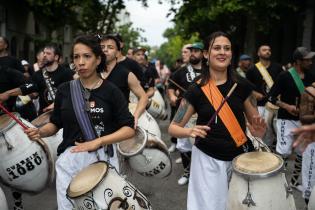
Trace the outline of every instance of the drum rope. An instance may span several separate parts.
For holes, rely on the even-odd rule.
[[[248,178],[247,182],[248,186],[247,185],[248,190],[247,194],[245,198],[242,202],[242,204],[244,204],[248,206],[249,208],[252,204],[252,206],[256,206],[256,204],[253,200],[250,192],[250,182]]]
[[[2,132],[0,132],[0,134],[3,138],[6,144],[8,150],[12,150],[13,148],[13,147],[7,140],[4,133]]]

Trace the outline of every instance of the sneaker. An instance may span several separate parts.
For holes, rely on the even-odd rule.
[[[181,158],[177,158],[175,161],[176,164],[181,164],[182,162],[182,158],[180,157]]]
[[[189,173],[184,173],[182,177],[178,180],[178,185],[186,185],[188,183],[189,179]]]
[[[169,146],[168,150],[170,153],[174,152],[176,148],[176,144],[172,143],[170,147]]]
[[[290,184],[291,188],[292,188],[298,191],[302,192],[303,190],[303,186],[302,185],[298,183],[293,183],[295,184],[292,183]]]

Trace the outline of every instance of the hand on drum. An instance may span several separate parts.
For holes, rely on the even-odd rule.
[[[102,146],[100,139],[95,139],[95,140],[82,143],[76,142],[75,143],[76,147],[75,145],[71,150],[71,152],[76,153],[81,152],[94,151],[100,148],[100,146]]]
[[[313,125],[305,125],[298,128],[292,130],[292,133],[297,136],[293,144],[293,147],[299,147],[302,153],[306,149],[309,144],[315,142],[315,124],[311,124]]]
[[[247,127],[248,127],[251,133],[254,137],[257,137],[262,138],[264,135],[266,131],[266,124],[263,118],[258,115],[259,116],[253,116],[252,121],[252,123],[247,123]]]
[[[197,125],[192,128],[188,128],[190,129],[190,134],[189,136],[193,138],[196,138],[198,136],[202,138],[205,138],[207,134],[208,131],[210,131],[210,127],[209,126]]]
[[[51,104],[43,109],[43,112],[47,112],[53,110],[54,108],[54,103]]]
[[[24,129],[24,133],[30,138],[28,139],[35,141],[41,138],[39,131],[39,128],[29,128],[25,130]]]

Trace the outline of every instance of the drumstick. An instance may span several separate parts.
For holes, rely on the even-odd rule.
[[[23,122],[18,119],[15,115],[10,112],[0,103],[0,108],[14,120],[25,130],[29,128],[27,126],[23,124]]]
[[[214,120],[225,103],[230,96],[233,92],[237,86],[237,83],[234,83],[234,84],[226,96],[222,101],[220,105],[213,115],[212,116],[207,124],[210,127],[211,124]]]
[[[180,89],[184,92],[187,92],[187,90],[185,89],[177,83],[171,79],[169,79],[171,78],[167,79]]]

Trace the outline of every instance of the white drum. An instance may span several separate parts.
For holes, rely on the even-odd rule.
[[[43,138],[43,140],[47,145],[51,155],[53,156],[54,161],[55,163],[58,157],[57,154],[57,149],[60,143],[62,142],[63,138],[63,129],[60,129],[57,133],[49,137],[47,137]],[[38,128],[39,128],[50,122],[50,117],[52,113],[52,111],[50,111],[45,113],[44,113],[39,116],[31,122],[32,124]]]
[[[172,163],[167,147],[164,142],[160,139],[151,135],[148,135],[148,140],[145,147],[142,152],[128,158],[128,161],[131,168],[143,176],[159,178],[163,178],[171,174],[172,167]]]
[[[314,186],[313,189],[309,199],[308,208],[308,210],[315,210],[315,192],[314,188],[315,190]]]
[[[51,155],[46,144],[43,141],[37,142],[29,140],[22,127],[13,120],[7,115],[2,115],[0,118],[0,175],[2,183],[10,187],[19,191],[33,193],[39,193],[53,180],[54,166]],[[27,127],[34,127],[32,124],[21,118],[20,119]]]
[[[152,210],[152,206],[146,197],[130,183],[120,176],[114,167],[107,163],[102,161],[92,164],[80,171],[72,180],[67,190],[67,197],[70,198],[75,210],[105,209],[108,210]]]
[[[155,118],[163,120],[166,120],[168,116],[167,115],[165,107],[165,103],[159,91],[157,90],[155,90],[154,94],[151,98],[147,106],[147,111]]]
[[[274,154],[266,152],[248,152],[250,153],[245,153],[238,156],[233,160],[233,173],[229,188],[227,204],[227,209],[230,210],[294,210],[296,209],[292,193],[292,189],[287,184],[284,173],[280,172],[283,166],[283,162],[282,158]]]
[[[145,147],[147,142],[147,134],[141,127],[137,127],[136,129],[136,133],[134,137],[121,142],[117,143],[117,149],[121,155],[125,156],[126,157],[130,157],[136,155],[142,151]]]
[[[3,210],[9,210],[6,198],[4,193],[0,187],[0,209]]]
[[[161,138],[161,132],[159,126],[154,118],[146,111],[144,111],[144,113],[139,117],[138,122],[138,126],[145,130],[148,134],[150,134],[159,138]],[[132,114],[133,114],[136,108],[137,104],[129,103],[129,109]]]

